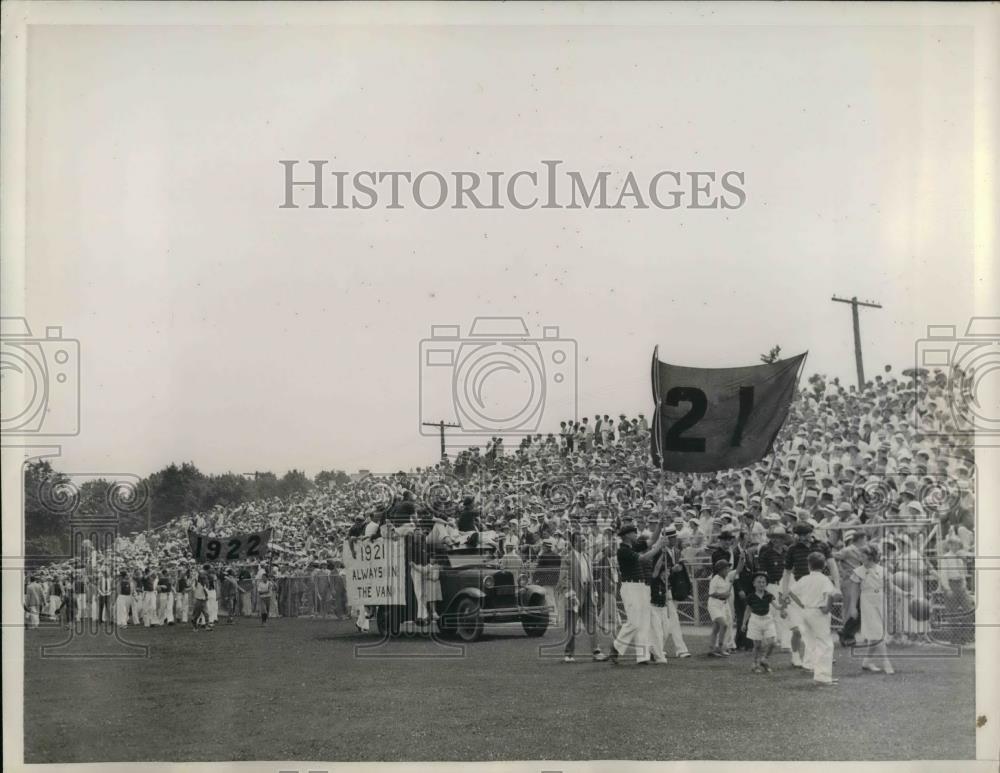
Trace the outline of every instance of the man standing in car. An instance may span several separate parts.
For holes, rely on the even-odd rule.
[[[480,529],[480,520],[481,514],[475,507],[475,501],[473,497],[468,496],[463,499],[462,508],[457,517],[457,530],[462,533],[477,531]]]

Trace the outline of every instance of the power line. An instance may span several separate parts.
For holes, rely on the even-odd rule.
[[[858,385],[859,392],[863,390],[865,382],[862,353],[862,347],[860,334],[859,307],[878,308],[882,308],[881,305],[873,301],[859,301],[856,296],[849,299],[832,296],[831,301],[850,304],[852,308],[852,312],[854,343]]]
[[[438,422],[422,422],[422,426],[429,426],[438,427],[440,434],[440,440],[441,456],[442,460],[447,459],[445,437],[445,428],[461,428],[461,424],[447,423],[442,420]]]

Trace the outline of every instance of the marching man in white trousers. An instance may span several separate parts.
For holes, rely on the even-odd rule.
[[[190,602],[189,603],[190,594],[188,574],[187,570],[183,569],[178,573],[175,585],[173,619],[179,623],[187,623],[188,619]]]
[[[132,579],[132,591],[130,599],[130,606],[133,624],[138,626],[142,624],[143,591],[142,576],[137,570]]]
[[[675,656],[681,658],[687,658],[691,656],[684,640],[676,602],[673,598],[668,598],[667,605],[667,619],[665,627],[666,636],[670,637],[673,643],[674,647]]]
[[[146,569],[142,581],[143,592],[142,599],[142,607],[143,623],[144,627],[149,627],[154,623],[156,612],[156,581],[149,569]]]
[[[131,581],[126,570],[122,569],[119,574],[117,585],[117,595],[115,605],[115,622],[118,627],[126,627],[127,623],[130,605],[132,604],[132,596],[133,590]]]
[[[674,524],[667,524],[662,533],[665,540],[665,544],[654,568],[654,580],[660,570],[666,573],[664,578],[665,604],[658,608],[653,605],[654,623],[659,616],[659,627],[663,632],[657,640],[661,648],[665,647],[667,636],[673,641],[675,657],[682,658],[691,657],[683,637],[676,602],[671,595],[671,576],[683,572],[684,568],[680,563],[676,554],[677,534]]]
[[[218,605],[217,578],[210,566],[206,565],[206,572],[208,580],[206,609],[209,627],[213,626],[218,620]]]
[[[838,681],[832,676],[834,647],[831,629],[831,613],[833,602],[842,595],[831,580],[823,572],[826,562],[824,556],[817,551],[808,555],[809,573],[795,582],[790,591],[791,603],[800,607],[801,623],[801,633],[804,639],[806,655],[812,665],[814,682],[821,686],[834,684]]]
[[[618,656],[624,653],[630,645],[636,648],[636,662],[640,664],[649,663],[652,656],[649,644],[652,640],[650,592],[642,568],[642,562],[650,560],[663,546],[665,540],[661,535],[662,523],[657,526],[653,538],[653,544],[645,553],[640,553],[634,548],[639,534],[635,525],[630,523],[619,529],[619,536],[622,542],[617,551],[618,569],[621,582],[620,591],[627,618],[614,639],[608,661],[618,665]]]

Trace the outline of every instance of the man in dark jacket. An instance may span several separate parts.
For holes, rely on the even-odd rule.
[[[413,494],[410,490],[405,490],[402,495],[402,499],[393,504],[388,514],[388,519],[391,524],[396,527],[411,523],[412,518],[416,513],[416,507]]]
[[[480,521],[481,515],[479,511],[474,507],[475,501],[473,497],[464,497],[462,508],[458,514],[457,519],[457,528],[459,532],[468,532],[480,530]]]
[[[554,541],[548,537],[542,540],[542,550],[537,559],[532,579],[533,584],[542,586],[545,593],[547,602],[553,622],[559,623],[559,608],[556,602],[555,589],[558,583],[561,564],[561,557],[554,549]]]
[[[676,658],[686,658],[690,655],[683,637],[678,614],[675,595],[680,596],[680,600],[686,600],[690,593],[691,582],[677,548],[676,526],[668,524],[663,531],[665,543],[653,566],[653,579],[654,583],[651,587],[651,602],[653,606],[653,624],[654,636],[662,640],[661,646],[665,655],[665,645],[667,636],[673,641]]]

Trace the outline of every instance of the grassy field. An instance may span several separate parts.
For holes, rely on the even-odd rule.
[[[377,637],[358,634],[350,623],[290,618],[263,626],[251,619],[198,634],[183,626],[158,629],[128,629],[125,639],[149,647],[147,660],[41,658],[41,647],[67,638],[62,630],[26,631],[25,762],[292,760],[766,759],[962,759],[974,756],[974,661],[971,649],[956,657],[915,657],[917,649],[896,653],[897,676],[860,674],[860,661],[838,647],[835,669],[840,685],[817,689],[806,674],[790,667],[787,655],[777,656],[774,675],[751,674],[748,654],[717,661],[700,655],[663,666],[610,665],[583,660],[572,666],[539,654],[539,646],[559,645],[561,631],[529,641],[516,626],[487,627],[487,637],[460,652],[425,638],[406,638],[358,651],[357,646],[377,644]],[[107,637],[79,637],[69,651],[109,651]],[[693,653],[705,652],[707,636],[691,631],[686,637]]]

